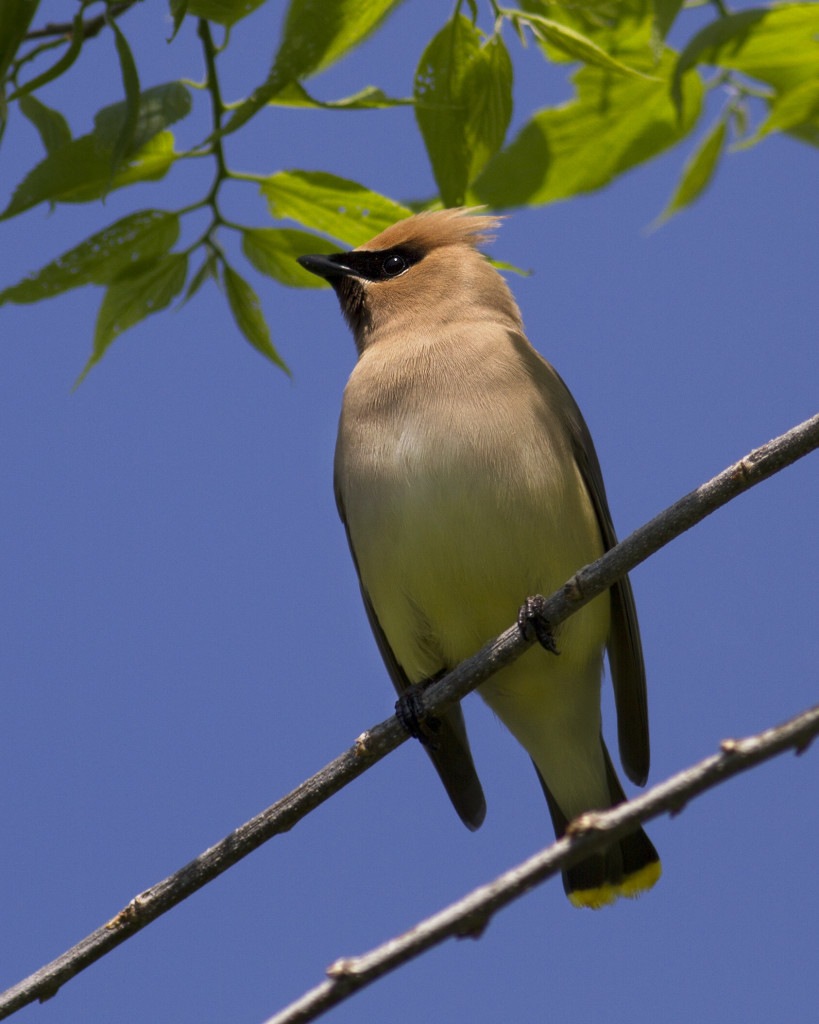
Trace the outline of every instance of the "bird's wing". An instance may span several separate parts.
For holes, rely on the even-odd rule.
[[[485,799],[471,754],[462,710],[459,703],[435,715],[441,726],[436,731],[434,745],[423,744],[453,805],[464,824],[471,830],[476,830],[484,820],[486,809]],[[362,580],[346,517],[340,492],[336,486],[336,501],[340,517],[344,524],[350,550],[356,570],[366,613],[378,647],[397,693],[401,695],[412,685],[395,656],[384,633]]]
[[[631,781],[638,785],[644,785],[649,773],[650,751],[645,670],[635,603],[629,578],[625,575],[611,587],[611,629],[608,644],[608,653],[617,713],[619,751],[624,770]],[[559,375],[550,366],[565,394],[564,415],[576,461],[592,501],[606,550],[616,545],[617,541],[606,496],[602,473],[590,432],[574,399]]]

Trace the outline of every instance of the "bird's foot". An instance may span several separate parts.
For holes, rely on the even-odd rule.
[[[436,680],[437,676],[412,685],[401,694],[395,705],[395,715],[399,722],[408,733],[423,744],[434,749],[438,746],[437,738],[441,725],[440,719],[430,714],[426,711],[424,700],[424,692],[429,684]]]
[[[518,627],[524,639],[529,640],[536,639],[544,649],[554,654],[559,654],[553,633],[545,613],[546,599],[540,595],[535,595],[527,598],[519,610],[517,619]]]

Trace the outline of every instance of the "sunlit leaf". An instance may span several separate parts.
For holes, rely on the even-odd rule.
[[[677,212],[692,203],[702,195],[712,179],[724,147],[727,128],[727,115],[723,115],[709,131],[685,163],[682,175],[675,191],[667,206],[657,219],[654,226],[659,226],[664,223]]]
[[[227,26],[231,26],[254,11],[266,1],[264,0],[188,0],[186,13],[198,18],[203,18]]]
[[[269,101],[269,105],[307,108],[349,110],[381,109],[402,105],[412,105],[412,98],[394,98],[386,96],[381,89],[370,86],[351,96],[331,101],[321,101],[310,95],[299,82],[292,82],[279,92]]]
[[[527,15],[535,14],[570,28],[595,43],[609,54],[617,56],[640,45],[648,46],[655,12],[651,0],[584,0],[580,3],[570,2],[562,3],[551,0],[519,0],[519,6]],[[544,37],[539,37],[538,44],[551,61],[569,61],[575,59],[563,49],[553,45]]]
[[[777,131],[794,133],[798,128],[805,132],[811,128],[819,129],[819,77],[805,82],[793,89],[777,95],[771,102],[769,116],[752,137],[738,144],[735,148],[746,148],[760,141],[769,134]]]
[[[529,24],[535,34],[573,59],[582,61],[587,64],[603,68],[618,74],[640,77],[652,77],[621,62],[609,54],[590,39],[576,30],[557,21],[529,13],[519,18]]]
[[[358,183],[323,172],[285,171],[271,176],[260,183],[260,188],[267,201],[271,214],[276,218],[290,218],[309,228],[328,234],[352,246],[360,245],[396,221],[409,215],[411,211],[384,196],[369,190]]]
[[[698,118],[703,89],[695,72],[685,77],[685,119],[680,121],[668,93],[667,78],[674,60],[669,52],[655,70],[667,79],[662,82],[613,75],[598,67],[584,67],[573,76],[578,96],[567,104],[537,112],[512,143],[490,162],[475,184],[471,198],[498,207],[546,203],[600,188],[628,169],[674,145],[688,133]],[[650,59],[636,52],[628,56],[631,64]]]
[[[414,87],[415,113],[443,202],[448,206],[461,205],[469,183],[503,143],[512,112],[512,65],[501,37],[494,36],[484,43],[482,34],[464,15],[458,15],[445,25],[425,48],[416,70]]]
[[[96,135],[87,135],[74,140],[48,156],[29,173],[16,189],[9,204],[0,216],[0,220],[17,215],[44,201],[65,202],[83,202],[98,198],[108,191],[119,188],[137,181],[156,180],[166,173],[176,158],[173,148],[173,136],[168,132],[162,132],[131,156],[111,180],[110,175],[111,150],[101,145]]]
[[[229,265],[223,264],[223,279],[230,308],[238,327],[248,342],[258,351],[289,374],[289,370],[273,345],[268,327],[263,315],[258,297],[250,285],[234,270]]]
[[[329,0],[291,0],[284,27],[281,42],[268,77],[249,97],[235,109],[222,133],[228,133],[236,130],[265,105],[282,89],[290,83],[324,69],[354,48],[376,29],[384,19],[402,0]]]
[[[149,89],[140,94],[136,120],[130,135],[130,148],[116,174],[111,178],[111,164],[115,149],[130,116],[127,100],[105,107],[96,113],[94,131],[56,149],[30,171],[15,191],[9,204],[0,219],[16,215],[44,201],[81,202],[99,198],[109,191],[137,181],[154,180],[163,176],[176,158],[173,148],[173,135],[162,130],[186,115],[191,109],[190,92],[181,82],[170,82]]]
[[[123,274],[107,288],[97,318],[92,354],[74,386],[78,386],[93,366],[98,363],[114,340],[125,331],[150,315],[167,307],[184,286],[187,273],[187,255],[182,253],[163,255],[139,264]]]
[[[512,115],[513,105],[513,69],[511,59],[500,35],[493,35],[485,43],[467,69],[464,86],[470,96],[465,127],[467,147],[469,155],[468,180],[472,181],[489,161],[502,147]]]
[[[67,121],[60,112],[49,107],[34,96],[26,95],[19,99],[19,108],[21,112],[37,129],[46,152],[50,154],[71,141],[71,133]]]
[[[680,81],[685,72],[700,62],[739,71],[768,83],[779,91],[788,91],[815,76],[819,65],[819,3],[775,5],[771,7],[745,10],[714,21],[695,35],[681,53],[672,80],[672,94],[676,104],[680,105]]]
[[[506,261],[491,258],[487,261],[497,269],[502,272],[514,273],[523,277],[528,277],[532,275],[534,271],[524,269]]]
[[[297,78],[325,69],[364,41],[403,0],[336,0],[329,6],[325,0],[291,0],[276,61],[284,66],[300,69]]]
[[[437,33],[426,47],[417,66],[414,85],[415,113],[440,194],[445,205],[452,206],[462,203],[469,180],[470,155],[467,144],[465,127],[468,111],[468,96],[464,87],[467,68],[480,51],[482,35],[464,15],[457,15]]]
[[[264,228],[260,229],[246,229],[242,234],[242,249],[249,262],[260,272],[288,286],[316,288],[328,287],[327,282],[301,267],[296,261],[297,257],[307,254],[326,254],[338,251],[338,246],[324,237],[292,229]]]
[[[87,284],[109,284],[130,267],[146,263],[170,250],[179,237],[179,218],[177,214],[160,210],[144,210],[129,215],[88,238],[41,269],[0,293],[0,302],[32,303]]]

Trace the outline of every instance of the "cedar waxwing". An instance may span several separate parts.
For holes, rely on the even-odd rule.
[[[375,639],[399,695],[450,670],[510,625],[528,595],[551,593],[616,542],[597,456],[582,414],[559,375],[529,344],[508,285],[476,248],[499,221],[470,211],[449,209],[409,216],[352,252],[300,257],[300,264],[332,284],[355,339],[359,358],[345,389],[335,457],[335,491]],[[480,686],[477,691],[530,754],[546,797],[556,835],[561,837],[570,821],[587,810],[607,808],[626,799],[601,735],[600,687],[606,647],[616,700],[620,756],[629,779],[642,786],[649,771],[649,746],[644,667],[634,601],[627,577],[584,607],[555,631],[559,657],[536,645]],[[564,887],[574,905],[596,907],[650,888],[660,876],[660,858],[641,828],[564,872]],[[471,830],[479,827],[485,815],[484,796],[473,764],[460,705],[431,722],[426,748],[460,817]]]

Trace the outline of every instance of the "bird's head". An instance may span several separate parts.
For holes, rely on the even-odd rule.
[[[476,248],[490,238],[489,232],[499,225],[499,218],[464,209],[447,209],[422,213],[397,222],[366,243],[350,252],[299,257],[298,262],[306,269],[326,279],[336,291],[343,312],[353,332],[359,353],[383,336],[399,331],[417,335],[438,329],[445,323],[503,319],[519,325],[519,312],[503,279]]]

